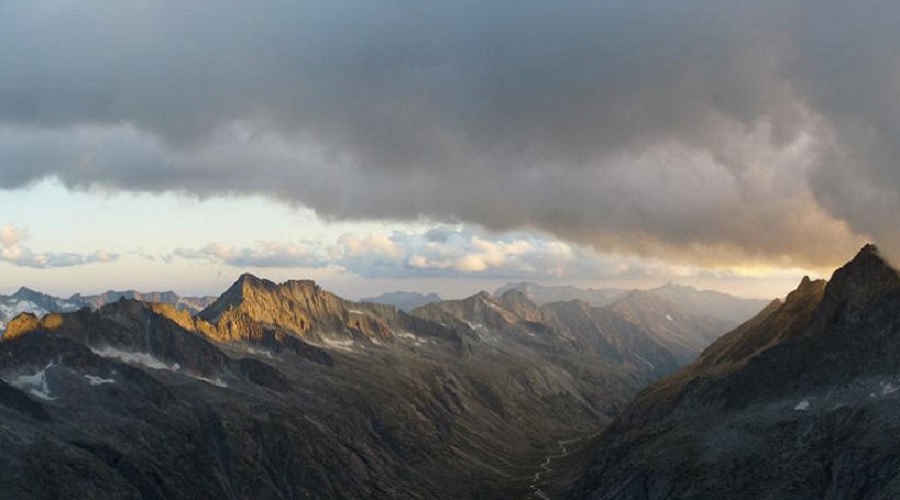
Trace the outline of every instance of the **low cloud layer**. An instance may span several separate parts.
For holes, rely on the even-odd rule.
[[[491,233],[468,226],[439,226],[423,232],[395,231],[390,233],[344,234],[335,241],[312,244],[264,242],[241,248],[215,243],[195,249],[180,248],[164,259],[171,263],[178,259],[197,260],[221,264],[242,270],[275,268],[312,269],[330,268],[366,278],[422,279],[439,278],[462,278],[553,281],[585,279],[655,283],[670,280],[701,279],[754,279],[752,275],[742,275],[740,270],[711,271],[695,266],[677,266],[655,259],[600,254],[584,246],[567,243],[551,236],[519,231],[500,233]],[[769,268],[762,275],[773,273]]]
[[[42,268],[54,268],[78,266],[88,264],[110,262],[116,260],[119,256],[103,251],[97,251],[90,254],[43,252],[37,252],[22,244],[28,237],[27,232],[15,226],[8,224],[0,227],[0,262],[5,262],[19,267]]]
[[[711,266],[753,261],[786,266],[831,266],[844,260],[868,237],[891,250],[900,251],[900,232],[893,223],[900,215],[900,31],[898,2],[705,1],[571,2],[473,1],[450,2],[230,2],[200,9],[180,2],[94,2],[67,5],[38,1],[4,3],[0,10],[0,187],[17,188],[52,175],[74,189],[97,185],[136,191],[178,191],[201,196],[260,193],[316,209],[325,218],[463,221],[499,231],[533,229],[598,249]],[[498,254],[486,248],[482,257],[449,265],[476,270]],[[306,257],[283,248],[271,248],[273,265],[284,255],[299,262]],[[235,262],[250,258],[239,250],[207,249]],[[513,247],[499,252],[512,259]]]

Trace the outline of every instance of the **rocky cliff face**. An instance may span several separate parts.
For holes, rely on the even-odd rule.
[[[847,265],[835,272],[829,283],[806,280],[782,302],[773,302],[758,316],[710,346],[694,364],[644,390],[599,438],[594,463],[569,497],[605,499],[726,498],[893,498],[900,494],[900,447],[889,436],[899,432],[900,378],[896,360],[900,358],[900,286],[896,272],[868,245]]]

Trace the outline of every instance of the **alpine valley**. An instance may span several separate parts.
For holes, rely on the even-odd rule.
[[[786,299],[765,303],[670,284],[654,290],[584,290],[517,283],[459,300],[393,292],[369,301],[350,302],[304,279],[277,284],[245,273],[216,299],[185,299],[171,293],[119,293],[59,299],[26,289],[1,299],[7,327],[0,342],[0,488],[1,498],[230,498],[599,498],[893,498],[900,493],[900,446],[888,437],[900,432],[897,360],[900,350],[900,278],[870,244],[827,282],[806,279]]]

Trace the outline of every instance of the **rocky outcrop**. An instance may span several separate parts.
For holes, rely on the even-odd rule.
[[[352,303],[320,288],[315,282],[307,280],[293,280],[278,284],[245,273],[220,298],[199,314],[198,318],[207,322],[215,327],[208,333],[221,342],[246,341],[258,341],[271,333],[280,338],[289,335],[312,341],[319,341],[331,337],[376,341],[391,341],[394,330],[403,330],[405,313],[399,312],[391,306],[367,303]]]

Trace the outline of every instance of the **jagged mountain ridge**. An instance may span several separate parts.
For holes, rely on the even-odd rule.
[[[104,305],[124,298],[139,301],[171,304],[179,309],[184,309],[194,313],[198,312],[212,303],[214,297],[183,297],[171,291],[163,292],[140,292],[132,290],[124,291],[108,291],[101,294],[84,296],[76,293],[67,299],[56,297],[22,286],[18,291],[9,296],[0,296],[0,335],[2,335],[6,324],[20,313],[27,312],[40,316],[50,313],[71,312],[85,307],[96,309]]]
[[[0,345],[0,412],[5,426],[0,427],[0,496],[19,499],[40,496],[251,498],[267,495],[356,498],[396,498],[522,497],[546,489],[551,478],[535,474],[547,458],[559,454],[559,443],[597,433],[639,388],[660,374],[633,354],[657,360],[640,345],[621,343],[619,356],[598,355],[572,339],[602,335],[562,329],[521,294],[510,293],[501,300],[478,296],[471,298],[502,319],[476,328],[453,315],[407,314],[390,306],[346,301],[308,281],[270,282],[246,274],[198,316],[170,305],[121,300],[93,310],[16,317]]]
[[[774,302],[752,320],[724,336],[706,350],[694,364],[647,387],[597,440],[594,464],[570,494],[570,498],[616,499],[717,498],[895,498],[900,492],[900,449],[894,440],[885,438],[899,432],[900,380],[896,360],[900,358],[900,277],[881,257],[874,246],[867,245],[827,283],[805,279],[784,301]]]
[[[604,353],[615,358],[623,354],[626,344],[643,346],[638,351],[651,354],[653,359],[632,354],[630,359],[660,370],[660,374],[669,373],[679,366],[689,363],[709,344],[732,327],[729,323],[711,316],[696,315],[675,304],[646,291],[631,291],[604,307],[595,307],[583,300],[552,302],[540,306],[531,301],[526,292],[516,288],[509,288],[500,296],[483,292],[467,299],[434,303],[418,309],[412,313],[438,320],[446,316],[465,322],[474,328],[484,324],[494,329],[520,330],[553,330],[584,348],[594,349],[594,353]]]
[[[0,296],[0,336],[5,330],[8,322],[21,313],[30,313],[38,315],[42,315],[52,312],[63,312],[74,311],[84,306],[79,300],[63,300],[22,286],[18,291],[9,296]]]

